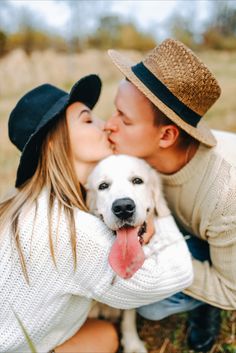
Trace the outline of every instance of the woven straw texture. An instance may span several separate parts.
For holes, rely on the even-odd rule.
[[[198,114],[203,116],[219,97],[221,92],[220,86],[214,76],[209,70],[193,52],[180,42],[172,39],[167,39],[151,51],[143,61],[146,68],[156,77],[183,103],[189,108]],[[110,49],[108,53],[115,64],[128,79],[143,93],[168,117],[181,128],[196,139],[208,146],[214,146],[216,141],[212,133],[202,119],[198,124],[196,128],[181,119],[172,109],[167,106],[148,89],[133,72],[130,68],[136,64],[125,58],[119,52]]]

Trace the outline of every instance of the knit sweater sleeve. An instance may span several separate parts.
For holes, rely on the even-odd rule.
[[[77,249],[78,263],[76,271],[70,275],[68,279],[70,290],[73,294],[85,296],[107,304],[111,306],[123,309],[136,307],[160,300],[182,290],[191,284],[193,276],[190,256],[184,240],[171,216],[169,216],[155,221],[156,232],[150,244],[145,250],[147,257],[141,269],[139,269],[133,277],[125,280],[115,275],[108,262],[108,256],[114,237],[114,236],[100,220],[88,214],[78,218],[77,237]]]
[[[193,259],[194,275],[194,279],[193,283],[185,292],[185,293],[209,303],[227,310],[235,310],[236,306],[236,214],[236,169],[226,162],[224,160],[221,165],[221,178],[218,177],[209,190],[205,200],[202,205],[201,227],[201,234],[205,237],[209,244],[211,260],[212,264],[206,261],[204,263]]]

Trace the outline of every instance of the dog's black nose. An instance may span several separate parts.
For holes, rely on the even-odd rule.
[[[117,217],[122,220],[125,220],[129,218],[134,215],[135,209],[135,204],[133,200],[129,198],[120,198],[122,199],[118,199],[112,203],[112,211],[116,217]]]

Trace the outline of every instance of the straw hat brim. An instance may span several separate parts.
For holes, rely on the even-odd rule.
[[[139,79],[133,72],[131,68],[133,66],[136,64],[126,58],[118,52],[114,50],[109,50],[108,53],[114,63],[118,68],[141,92],[171,120],[182,129],[197,140],[201,142],[208,147],[212,147],[216,145],[216,140],[214,136],[209,128],[204,121],[201,120],[196,127],[191,126],[184,121],[171,109],[167,106],[150,91]]]

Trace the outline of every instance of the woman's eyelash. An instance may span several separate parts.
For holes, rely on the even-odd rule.
[[[123,121],[124,125],[131,125],[131,123],[124,120]]]

